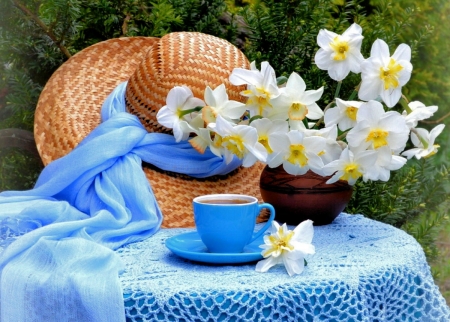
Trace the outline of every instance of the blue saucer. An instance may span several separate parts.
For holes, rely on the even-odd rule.
[[[168,238],[165,242],[167,248],[180,257],[191,260],[205,263],[228,264],[233,264],[250,262],[259,260],[263,258],[261,254],[262,249],[258,247],[264,243],[262,236],[245,247],[242,253],[209,253],[197,232],[188,232]]]

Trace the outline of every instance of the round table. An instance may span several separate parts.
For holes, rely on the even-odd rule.
[[[307,257],[308,264],[302,274],[290,277],[282,264],[264,273],[255,272],[256,262],[232,265],[204,264],[184,259],[172,253],[165,245],[166,239],[195,229],[163,229],[145,241],[128,245],[117,250],[124,263],[124,269],[120,278],[123,287],[127,321],[441,321],[450,322],[450,310],[434,282],[421,246],[410,236],[397,228],[357,215],[350,215],[342,213],[331,225],[314,227],[313,245],[317,248],[315,255]]]

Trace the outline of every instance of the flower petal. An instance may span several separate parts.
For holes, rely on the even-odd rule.
[[[320,99],[323,93],[324,89],[324,87],[322,87],[316,90],[310,90],[306,91],[302,94],[300,102],[305,105],[309,105],[314,103]]]
[[[303,167],[298,166],[300,165],[293,164],[287,161],[283,162],[283,169],[288,173],[292,175],[302,175],[306,173],[309,169],[309,167],[310,166],[306,165]]]
[[[330,52],[326,51],[322,48],[318,50],[315,55],[315,62],[318,68],[324,70],[328,70],[332,64],[332,60],[330,58]]]
[[[361,35],[362,33],[362,28],[358,24],[354,23],[341,35],[344,36],[353,37],[356,35]]]
[[[202,119],[206,124],[213,123],[216,121],[216,118],[213,110],[211,106],[210,107],[209,105],[202,108]]]
[[[337,34],[331,31],[329,31],[325,29],[321,29],[318,34],[317,38],[317,42],[320,47],[325,48],[329,48],[329,44],[338,36]]]
[[[200,106],[205,106],[205,105],[204,101],[198,98],[194,97],[191,97],[187,99],[183,106],[183,110],[193,109],[194,108]]]
[[[307,106],[308,112],[306,115],[308,118],[309,119],[313,120],[317,120],[321,118],[324,114],[322,109],[315,103],[314,103]]]
[[[313,221],[311,220],[305,220],[295,227],[293,239],[295,239],[295,241],[307,243],[311,243],[314,235]]]
[[[335,62],[332,67],[329,68],[328,71],[330,78],[331,78],[336,81],[341,81],[347,77],[350,71],[350,65],[348,64],[348,60],[343,61]]]
[[[291,276],[302,273],[304,269],[304,260],[303,258],[296,260],[290,260],[289,258],[285,257],[283,257],[283,262],[287,271],[289,275],[290,276]]]
[[[230,82],[234,85],[244,85],[249,84],[254,85],[263,83],[262,82],[263,78],[259,71],[255,70],[250,70],[239,68],[235,68],[231,74],[229,78]]]
[[[232,101],[227,101],[223,106],[219,113],[222,115],[231,119],[240,119],[243,114],[245,113],[246,109],[246,108],[245,104],[236,101],[230,100]]]
[[[215,98],[216,104],[215,106],[219,106],[222,105],[223,102],[227,102],[228,100],[228,94],[227,94],[225,85],[222,82],[222,84],[215,88],[213,92]]]
[[[306,90],[306,85],[302,77],[296,73],[292,72],[287,82],[286,86],[286,90],[290,92],[297,93],[302,93]]]
[[[390,57],[389,48],[386,42],[380,39],[377,39],[373,44],[371,50],[370,56],[377,60],[381,62],[385,62]]]
[[[158,111],[157,116],[158,123],[166,127],[167,128],[173,128],[175,123],[176,123],[180,120],[179,119],[167,105],[165,106],[164,106]]]
[[[379,77],[375,78],[363,78],[361,84],[358,94],[359,99],[367,101],[376,99],[379,95],[383,86],[381,79]]]
[[[212,89],[208,86],[205,89],[204,93],[204,97],[205,101],[208,106],[216,107],[217,105]]]
[[[255,269],[258,272],[267,272],[269,269],[277,264],[278,264],[278,259],[272,256],[258,262]]]
[[[435,140],[438,135],[442,133],[443,129],[445,128],[445,124],[439,124],[430,131],[430,135],[429,144],[432,145],[433,145]]]
[[[401,87],[399,86],[394,89],[389,88],[391,89],[381,91],[380,95],[386,106],[390,108],[396,105],[400,99],[402,94],[401,91]]]
[[[397,48],[392,56],[396,61],[405,60],[409,62],[411,59],[411,47],[406,44],[400,44]]]

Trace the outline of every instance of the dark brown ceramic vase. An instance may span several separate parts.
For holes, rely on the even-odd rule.
[[[286,223],[289,225],[297,225],[304,220],[311,219],[315,225],[324,225],[329,224],[344,210],[352,195],[352,186],[348,185],[346,181],[338,181],[332,184],[325,183],[331,177],[325,177],[318,175],[311,171],[303,175],[293,175],[286,173],[282,166],[275,168],[270,168],[266,166],[261,174],[260,186],[261,194],[264,201],[273,205],[276,213],[275,220],[281,224]]]

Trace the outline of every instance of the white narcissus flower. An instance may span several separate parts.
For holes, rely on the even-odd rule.
[[[377,39],[372,46],[370,57],[363,62],[361,66],[361,74],[362,82],[358,94],[360,99],[367,101],[376,99],[379,95],[388,107],[393,107],[401,99],[401,89],[410,79],[413,67],[410,62],[411,58],[411,50],[409,46],[405,44],[400,44],[391,57],[388,46],[382,39]]]
[[[213,142],[211,138],[211,135],[209,130],[205,128],[201,128],[193,132],[198,135],[189,140],[189,142],[196,151],[202,154],[204,153],[207,148],[212,146]],[[220,153],[215,153],[215,151],[212,152],[216,154],[216,155],[221,156],[223,155]]]
[[[315,248],[312,244],[312,240],[314,235],[313,222],[310,220],[306,220],[301,223],[293,230],[289,230],[285,223],[281,226],[275,221],[273,221],[270,231],[270,235],[264,235],[264,244],[259,247],[263,249],[261,253],[265,259],[258,262],[256,266],[255,270],[259,272],[267,272],[271,267],[283,263],[287,271],[290,276],[302,273],[304,269],[305,257],[306,255],[315,253]]]
[[[328,109],[325,113],[324,118],[325,126],[329,127],[335,124],[337,125],[341,131],[345,131],[355,126],[356,124],[356,118],[359,107],[363,104],[363,102],[353,101],[346,101],[336,98],[336,107]]]
[[[268,62],[261,62],[261,72],[257,69],[253,61],[251,64],[251,70],[239,68],[235,68],[232,72],[229,78],[230,82],[234,85],[247,85],[247,89],[240,94],[248,98],[246,105],[246,107],[250,112],[250,116],[259,115],[266,117],[266,116],[272,108],[271,100],[275,98],[280,94],[274,69],[270,66]]]
[[[377,149],[384,146],[388,146],[396,154],[404,150],[409,134],[409,129],[404,118],[398,112],[392,111],[385,112],[382,103],[375,101],[370,101],[361,105],[357,114],[357,124],[348,133],[346,137],[349,147],[356,149]]]
[[[282,88],[281,95],[272,100],[273,107],[268,113],[267,117],[274,120],[277,119],[285,120],[289,118],[290,120],[299,121],[303,120],[306,116],[308,119],[315,120],[320,119],[323,115],[323,111],[316,103],[321,97],[323,93],[323,87],[317,90],[312,90],[306,91],[306,85],[303,79],[297,73],[293,72],[290,76],[286,84],[286,87]]]
[[[269,136],[273,133],[288,133],[289,129],[289,125],[287,121],[280,120],[272,121],[266,118],[258,119],[250,123],[250,126],[256,128],[258,135],[258,142],[262,144],[266,149],[270,155],[273,151],[269,144]]]
[[[254,127],[243,125],[235,125],[227,121],[219,115],[218,115],[216,123],[211,123],[207,126],[220,136],[220,144],[223,149],[222,151],[227,163],[231,162],[234,155],[241,159],[244,167],[251,167],[257,160],[265,162],[267,158],[267,152],[263,145],[258,142],[258,136],[257,131]]]
[[[310,169],[316,173],[321,174],[323,162],[319,155],[326,147],[326,139],[314,136],[310,137],[306,137],[302,131],[292,130],[286,134],[282,133],[274,133],[269,136],[269,143],[273,150],[271,157],[268,163],[269,167],[274,168],[282,164],[285,171],[290,174],[295,175],[300,175],[304,174]]]
[[[340,81],[347,77],[350,71],[354,73],[360,73],[361,69],[360,66],[364,59],[360,51],[363,38],[362,33],[362,28],[358,25],[354,23],[341,35],[332,32],[325,29],[319,31],[317,38],[317,42],[320,47],[315,56],[315,62],[318,68],[328,71],[329,75],[333,80]]]
[[[228,121],[239,120],[246,110],[246,105],[240,102],[228,99],[228,95],[226,92],[226,88],[224,84],[222,84],[212,90],[208,85],[205,90],[204,97],[206,105],[202,110],[202,114],[203,120],[207,123],[214,123],[216,119],[219,114]]]
[[[313,130],[309,129],[302,132],[308,137],[315,136],[324,138],[326,143],[325,145],[325,149],[319,152],[318,156],[319,156],[326,165],[332,161],[339,159],[343,149],[337,141],[337,135],[338,133],[336,125],[331,125],[333,126],[323,128],[319,130]]]
[[[399,169],[404,166],[407,160],[403,157],[393,154],[391,150],[388,146],[384,146],[374,150],[377,154],[374,156],[375,162],[370,168],[366,169],[363,177],[364,181],[370,180],[374,181],[378,181],[378,180],[386,182],[389,180],[391,171]]]
[[[326,183],[330,184],[340,180],[347,181],[349,185],[354,185],[359,178],[363,176],[365,172],[371,168],[375,164],[377,157],[376,158],[377,151],[369,150],[360,151],[354,154],[349,148],[345,148],[342,152],[340,158],[324,166],[323,171],[325,175],[332,176]]]
[[[190,132],[186,132],[189,128],[184,124],[189,122],[198,114],[196,113],[184,114],[183,112],[187,111],[199,106],[204,106],[205,104],[202,100],[194,97],[192,92],[187,86],[176,86],[170,90],[166,98],[166,105],[159,110],[156,117],[159,124],[172,129],[176,141],[179,142],[188,138]],[[184,125],[181,125],[182,122]]]
[[[411,129],[417,126],[418,122],[419,121],[427,119],[432,116],[438,110],[438,106],[431,106],[427,107],[422,103],[418,101],[414,101],[407,104],[410,110],[409,114],[407,111],[403,111],[402,115],[405,117],[408,127]]]
[[[443,130],[445,126],[444,124],[440,124],[435,127],[429,132],[426,130],[421,128],[417,128],[411,132],[411,140],[416,148],[411,149],[406,151],[401,154],[405,156],[409,159],[414,156],[418,159],[429,157],[437,153],[439,146],[440,145],[434,144],[436,138]]]

